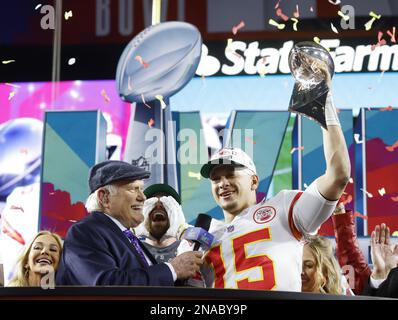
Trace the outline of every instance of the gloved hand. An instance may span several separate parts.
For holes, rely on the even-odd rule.
[[[143,206],[143,210],[144,220],[140,225],[135,228],[134,229],[137,236],[149,236],[149,233],[147,229],[146,228],[146,221],[148,218],[149,214],[153,209],[158,201],[158,199],[157,197],[153,197],[146,200],[145,201]]]
[[[181,205],[179,205],[177,201],[171,196],[164,196],[160,198],[160,199],[168,215],[170,223],[170,227],[166,233],[167,235],[172,236],[178,238],[178,231],[185,228],[184,226],[188,227],[185,218]]]

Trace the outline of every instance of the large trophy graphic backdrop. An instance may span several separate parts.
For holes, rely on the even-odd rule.
[[[202,38],[197,28],[189,23],[175,21],[160,23],[160,10],[161,0],[153,1],[152,24],[133,38],[123,51],[117,66],[116,81],[117,89],[122,100],[132,103],[130,122],[125,151],[123,160],[143,167],[151,172],[151,178],[147,181],[148,185],[156,183],[166,183],[178,190],[176,166],[175,129],[172,122],[169,98],[184,87],[191,80],[195,73],[201,57]]]
[[[328,51],[322,46],[314,42],[306,42],[296,43],[289,54],[289,68],[296,81],[294,87],[289,106],[289,111],[306,116],[313,120],[317,121],[323,128],[327,129],[325,117],[325,105],[327,96],[329,91],[329,87],[328,83],[334,75],[334,63],[332,58]]]

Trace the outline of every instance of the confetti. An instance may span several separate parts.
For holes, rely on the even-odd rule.
[[[310,12],[314,12],[314,10],[312,6],[310,6]]]
[[[76,59],[74,58],[70,58],[68,61],[68,65],[73,65],[76,61]]]
[[[276,3],[276,4],[274,8],[277,9],[279,6],[280,0]]]
[[[232,51],[231,46],[231,45],[233,41],[233,40],[232,38],[228,38],[227,41],[227,45],[225,50],[226,52],[230,52]]]
[[[354,134],[354,139],[357,144],[359,144],[363,143],[363,140],[359,140],[360,134]]]
[[[276,11],[276,15],[282,19],[282,20],[286,21],[290,20],[288,19],[290,18],[283,13],[281,8],[278,8]]]
[[[392,106],[388,106],[384,108],[382,108],[378,109],[382,112],[388,111],[392,111],[393,109],[393,107]]]
[[[380,189],[378,189],[379,194],[382,196],[385,194],[386,194],[385,188],[384,187]]]
[[[393,202],[398,202],[398,196],[394,197],[391,197],[391,200],[395,201]]]
[[[248,137],[245,137],[245,140],[253,144],[253,145],[257,143],[252,139]]]
[[[296,151],[300,151],[304,150],[304,146],[299,146],[301,147],[293,147],[290,152],[292,154]]]
[[[20,151],[20,153],[27,155],[28,153],[28,149],[26,148],[21,148]]]
[[[296,10],[293,14],[293,15],[295,18],[299,18],[300,14],[299,16],[299,11],[298,4],[296,4]]]
[[[76,223],[77,221],[78,220],[74,220],[70,219],[69,222]]]
[[[141,56],[140,55],[136,55],[135,60],[139,61],[139,64],[140,62],[143,66],[145,68],[149,67],[149,64],[145,62]]]
[[[369,198],[373,198],[373,195],[369,192],[364,189],[360,188],[360,190],[364,192],[365,194],[366,192],[366,194]]]
[[[386,40],[381,38],[384,36],[383,35],[383,32],[379,31],[378,34],[378,41],[376,45],[371,45],[371,51],[375,50],[375,48],[386,44]]]
[[[393,145],[389,146],[387,146],[385,147],[387,151],[392,152],[397,148],[398,148],[398,139]]]
[[[334,33],[338,34],[339,33],[337,29],[333,24],[332,22],[331,24],[331,28]]]
[[[164,101],[163,100],[163,96],[161,95],[156,95],[155,98],[160,101],[162,109],[166,108],[166,105]]]
[[[354,217],[358,217],[364,219],[364,220],[368,220],[368,217],[362,214],[357,211],[354,213]]]
[[[72,13],[71,9],[70,11],[64,13],[64,17],[66,21],[67,20],[73,16]]]
[[[388,37],[389,35],[391,39],[391,42],[396,43],[395,34],[396,27],[394,26],[391,33],[390,30],[387,30]]]
[[[233,25],[232,32],[235,36],[239,30],[245,26],[245,25],[244,21],[241,21],[238,25],[234,26]]]
[[[314,37],[313,40],[315,42],[318,44],[320,44],[320,38],[318,37]]]
[[[354,182],[352,177],[349,178],[349,183],[353,184],[353,182]]]
[[[391,236],[396,237],[398,237],[398,231],[394,231],[391,235]]]
[[[199,172],[196,173],[196,172],[189,171],[188,173],[188,177],[193,178],[197,178],[195,179],[200,180],[201,178],[201,176]]]
[[[378,15],[376,14],[372,11],[368,14],[373,18],[367,22],[364,26],[365,26],[365,30],[368,31],[372,28],[373,22],[377,19],[379,20],[381,17],[381,15]]]
[[[39,9],[42,5],[43,4],[38,4],[37,6],[36,4],[35,10]]]
[[[305,182],[303,185],[305,189],[309,187],[308,186]]]
[[[151,129],[154,124],[156,122],[151,118],[150,119],[148,122],[148,125]]]
[[[3,59],[2,64],[8,64],[16,61],[14,60],[4,60]]]
[[[342,199],[341,203],[344,205],[345,205],[352,202],[352,195],[348,195],[350,194],[346,195],[348,196],[342,197]]]
[[[20,88],[20,85],[17,85],[9,83],[5,83],[5,85],[12,86],[10,87]]]
[[[110,101],[110,99],[105,90],[103,89],[101,92],[101,94],[103,97],[106,103],[109,103]]]
[[[348,21],[350,18],[350,16],[346,15],[339,10],[338,12],[337,12],[339,16],[343,18],[344,21]]]
[[[332,0],[328,0],[328,2],[334,5],[339,5],[341,2],[341,0],[337,0],[333,2]]]
[[[13,210],[19,210],[24,213],[24,211],[23,207],[19,207],[14,205],[11,205],[10,209]]]
[[[293,24],[293,30],[296,31],[297,31],[297,25],[299,21],[299,20],[295,18],[291,18],[291,19],[294,23]]]
[[[151,106],[147,104],[144,98],[144,96],[142,93],[141,96],[142,101],[146,107],[147,106],[150,110],[151,108]]]
[[[8,101],[9,100],[11,100],[15,94],[16,93],[12,91],[12,92],[9,93]]]
[[[269,19],[268,23],[273,26],[275,26],[280,30],[284,29],[285,28],[285,24],[281,23],[282,24],[277,23],[275,20],[271,19]]]

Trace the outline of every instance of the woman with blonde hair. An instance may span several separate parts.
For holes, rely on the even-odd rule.
[[[46,275],[53,273],[57,270],[62,249],[62,240],[58,235],[49,231],[39,231],[28,245],[27,244],[23,252],[16,262],[16,269],[13,277],[8,285],[9,286],[25,287],[26,286],[42,286],[42,278]]]
[[[340,267],[333,253],[333,247],[331,242],[326,238],[315,236],[310,238],[309,238],[304,246],[302,273],[302,292],[308,292],[332,294],[343,294],[344,292],[341,281],[342,279],[342,275]]]

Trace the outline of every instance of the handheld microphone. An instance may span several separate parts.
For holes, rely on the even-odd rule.
[[[210,248],[212,243],[215,237],[208,232],[211,223],[212,217],[206,214],[199,214],[196,220],[195,227],[189,227],[185,232],[183,236],[184,239],[192,241],[195,243],[193,251],[198,251],[200,246],[201,246],[206,250]]]

